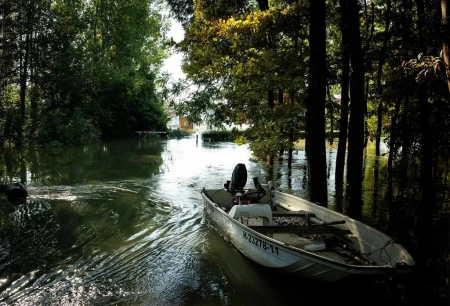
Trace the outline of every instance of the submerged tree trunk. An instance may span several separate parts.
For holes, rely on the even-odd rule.
[[[376,156],[380,156],[380,151],[382,128],[383,104],[382,98],[383,90],[382,83],[381,83],[383,68],[385,61],[387,49],[387,45],[389,40],[390,14],[391,8],[391,2],[392,1],[388,0],[385,14],[385,30],[383,34],[384,35],[383,40],[383,44],[380,53],[378,62],[377,85],[378,89],[378,93],[380,100],[377,110],[377,121],[376,144]]]
[[[349,144],[347,162],[347,174],[350,199],[349,208],[349,215],[356,219],[361,219],[362,213],[362,174],[365,126],[365,120],[364,120],[366,109],[364,87],[364,58],[361,44],[359,8],[357,0],[349,0],[348,5],[349,21],[350,37],[352,37],[350,43],[352,72],[350,93],[351,97],[350,111],[349,134],[348,138]]]
[[[291,169],[292,165],[293,153],[294,132],[293,128],[292,126],[289,130],[289,140],[292,145],[289,149],[288,156],[288,169]],[[291,94],[290,99],[291,104],[294,104],[295,102],[294,94]]]
[[[376,156],[380,156],[380,147],[381,143],[382,125],[383,105],[382,101],[380,101],[377,110],[377,123],[376,142]]]
[[[272,108],[274,107],[274,103],[275,99],[274,90],[272,89],[271,88],[268,92],[268,105],[271,109]]]
[[[305,142],[305,154],[308,155],[309,153],[309,141],[308,124],[308,111],[306,111],[305,114],[305,123],[306,121],[305,128],[305,132],[304,136]],[[307,101],[306,103],[308,103]]]
[[[281,87],[278,91],[278,105],[282,105],[283,103],[283,90]],[[285,149],[283,145],[281,145],[279,152],[279,158],[280,162],[282,160],[282,156],[284,153]],[[280,128],[280,134],[281,136],[284,132],[284,129],[282,128]]]
[[[443,33],[444,40],[443,41],[443,55],[445,63],[449,66],[450,64],[450,21],[447,19],[450,18],[450,8],[449,3],[448,5],[449,0],[441,0],[441,11],[442,15]],[[447,72],[447,83],[449,91],[450,93],[450,73],[448,70]]]
[[[334,107],[333,102],[331,96],[330,90],[330,86],[328,84],[327,87],[327,94],[329,103],[328,114],[328,115],[330,119],[329,144],[332,146],[334,142]]]
[[[403,112],[399,128],[402,131],[401,136],[401,156],[399,180],[399,188],[400,192],[399,201],[397,201],[399,208],[403,201],[408,184],[408,172],[410,155],[410,151],[412,140],[411,132],[409,128],[410,112],[409,113],[410,105],[410,93],[411,85],[406,82],[406,87],[402,96],[403,102]],[[412,11],[412,0],[403,0],[402,3],[403,4],[404,16],[401,23],[405,24],[405,29],[402,34],[402,40],[406,46],[413,45],[412,41],[411,28],[413,27],[412,22],[412,15],[407,13],[408,12]],[[404,58],[409,58],[417,50],[412,50],[409,48],[404,48],[402,53]],[[401,82],[405,82],[405,76],[402,72],[401,78]]]
[[[326,9],[325,0],[310,0],[309,3],[310,16],[314,16],[310,21],[310,34],[309,38],[310,46],[309,92],[307,105],[308,109],[307,121],[308,141],[309,180],[310,190],[310,199],[312,202],[319,203],[324,206],[327,206],[327,191],[326,168],[325,141],[325,110],[326,88],[326,24],[325,20],[326,14]]]
[[[348,28],[348,21],[347,0],[340,0],[341,14],[342,47],[342,66],[341,89],[341,108],[339,126],[340,126],[339,135],[337,155],[336,160],[335,179],[336,183],[342,186],[344,174],[345,159],[347,144],[348,116],[348,111],[349,95],[348,91],[349,87],[349,75],[350,71],[349,66],[349,48],[348,43],[349,39]]]
[[[401,103],[401,97],[398,97],[395,103],[394,109],[394,113],[391,119],[391,124],[389,142],[389,152],[388,156],[387,175],[387,197],[386,201],[388,206],[392,206],[393,194],[393,163],[396,153],[397,147],[396,149],[397,135],[397,121]]]

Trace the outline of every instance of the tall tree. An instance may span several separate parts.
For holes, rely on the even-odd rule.
[[[317,202],[324,206],[327,206],[327,190],[326,167],[325,140],[325,107],[327,79],[326,58],[326,7],[325,0],[309,0],[310,18],[310,27],[309,42],[310,46],[309,77],[309,92],[307,105],[308,111],[307,121],[308,141],[309,148],[308,150],[309,172],[310,198],[311,202]]]
[[[432,137],[429,124],[430,116],[430,108],[428,99],[427,81],[419,85],[420,127],[421,136],[420,140],[421,150],[421,179],[422,195],[420,221],[420,241],[422,257],[418,259],[423,269],[425,268],[426,260],[429,255],[430,250],[432,222],[433,211],[435,204],[435,197],[433,171]],[[425,31],[425,6],[423,0],[416,0],[417,12],[417,24],[419,35],[418,53],[426,52]]]
[[[25,101],[27,88],[29,68],[31,41],[33,33],[33,15],[34,4],[30,1],[23,1],[23,10],[19,13],[24,15],[22,24],[20,28],[20,36],[21,44],[23,48],[23,52],[21,52],[20,75],[20,104],[21,114],[22,130],[25,123],[26,110],[26,106]]]
[[[339,125],[340,127],[339,134],[338,149],[336,159],[335,181],[341,186],[342,186],[344,174],[345,159],[347,147],[348,123],[348,115],[349,93],[350,60],[349,39],[348,12],[347,4],[349,0],[340,0],[341,30],[342,39],[341,56],[342,73],[341,80],[341,109]]]
[[[348,143],[347,172],[347,178],[350,198],[349,207],[349,215],[354,218],[360,219],[362,214],[362,175],[365,125],[365,121],[366,105],[364,89],[364,57],[361,43],[360,26],[360,10],[358,0],[349,0],[348,3],[349,28],[350,36],[351,63],[352,71],[350,89],[350,114]]]
[[[306,67],[305,55],[307,36],[307,29],[301,25],[306,24],[307,15],[305,6],[300,0],[285,6],[275,6],[267,10],[269,1],[260,1],[257,6],[250,6],[255,1],[243,1],[221,0],[222,5],[205,1],[195,1],[195,19],[186,31],[185,38],[180,46],[186,53],[183,69],[188,77],[199,85],[199,91],[176,106],[180,113],[196,119],[201,119],[199,109],[220,125],[230,123],[251,125],[249,131],[255,139],[249,144],[255,157],[264,160],[279,153],[280,148],[290,149],[299,137],[299,130],[302,126],[305,106],[297,101],[306,101],[303,93],[307,83],[304,78]],[[213,98],[199,93],[208,87],[215,90],[207,90],[214,94]],[[236,4],[242,2],[242,6]]]
[[[166,0],[166,1],[174,15],[175,19],[180,22],[185,26],[188,26],[189,23],[192,22],[194,11],[194,1],[192,0]]]
[[[387,0],[385,15],[385,20],[383,36],[383,42],[382,47],[380,51],[378,62],[377,82],[378,92],[380,99],[377,109],[377,120],[376,143],[376,156],[380,156],[380,149],[382,129],[383,109],[383,101],[382,94],[383,90],[382,85],[382,78],[383,66],[386,59],[387,47],[389,39],[390,16],[391,8],[391,0]]]

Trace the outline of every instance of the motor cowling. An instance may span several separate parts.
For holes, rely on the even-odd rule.
[[[8,200],[23,199],[27,197],[28,193],[25,187],[22,183],[12,183],[10,184],[0,185],[0,192],[4,193],[8,199]]]
[[[230,192],[234,194],[238,192],[242,193],[247,181],[247,172],[245,164],[238,163],[235,167],[233,171],[229,189],[229,193]]]

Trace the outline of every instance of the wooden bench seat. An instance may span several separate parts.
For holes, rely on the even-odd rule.
[[[319,233],[339,233],[344,234],[351,233],[351,231],[347,229],[341,229],[330,226],[323,225],[301,226],[294,226],[290,225],[286,226],[275,225],[273,226],[247,226],[250,228],[258,232],[265,233],[312,233],[310,234]]]

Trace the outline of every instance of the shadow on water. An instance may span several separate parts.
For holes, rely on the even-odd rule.
[[[9,151],[0,157],[0,172],[3,182],[23,181],[28,187],[30,196],[25,203],[14,205],[0,197],[0,304],[23,305],[292,305],[318,305],[343,303],[347,305],[437,305],[447,298],[442,285],[448,262],[448,247],[442,243],[430,265],[430,274],[425,276],[417,274],[385,282],[351,279],[332,284],[313,284],[272,272],[253,263],[243,256],[203,219],[203,208],[199,191],[205,185],[222,187],[237,163],[246,163],[249,183],[255,175],[262,181],[273,180],[277,189],[305,198],[309,197],[307,157],[300,147],[290,167],[284,158],[269,165],[251,162],[248,147],[226,142],[206,143],[192,139],[163,141],[127,141],[80,147],[48,149],[31,149],[20,153]],[[385,204],[386,183],[384,171],[385,160],[368,154],[365,161],[363,221],[375,226],[395,238],[415,256],[418,251],[414,246],[414,219],[412,207],[394,207]],[[345,189],[334,184],[335,151],[330,147],[327,156],[329,187],[329,208],[342,212],[346,209]],[[425,283],[428,287],[424,296],[429,303],[418,303],[421,292],[418,288]],[[449,232],[442,231],[442,240]]]

